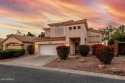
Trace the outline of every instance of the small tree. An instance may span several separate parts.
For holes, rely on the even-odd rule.
[[[40,38],[46,37],[45,36],[45,32],[41,32],[41,34],[37,36]]]
[[[80,52],[81,56],[85,56],[85,58],[88,54],[89,52],[89,46],[87,45],[80,45],[79,48],[79,54]]]
[[[109,40],[108,45],[113,45],[115,40],[121,41],[125,41],[125,33],[115,33],[115,34],[111,36],[113,37]]]
[[[35,50],[35,49],[34,45],[29,45],[27,48],[28,51],[30,55],[33,55]]]
[[[35,35],[30,32],[28,32],[27,35],[28,36],[34,37]]]

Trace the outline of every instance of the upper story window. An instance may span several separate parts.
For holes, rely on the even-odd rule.
[[[62,26],[60,27],[56,27],[55,30],[55,34],[58,35],[64,35],[64,27]]]
[[[78,29],[81,29],[81,26],[78,26]]]
[[[73,29],[76,29],[76,26],[74,26]]]
[[[72,30],[72,27],[69,27],[69,30]]]

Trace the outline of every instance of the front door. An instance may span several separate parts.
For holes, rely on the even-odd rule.
[[[79,47],[79,43],[75,43],[75,54],[78,54],[79,53],[78,49]]]

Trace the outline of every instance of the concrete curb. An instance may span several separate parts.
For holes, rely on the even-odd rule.
[[[74,70],[65,69],[53,68],[45,67],[41,67],[43,68],[39,68],[41,69],[55,71],[62,72],[75,74],[84,75],[93,76],[107,78],[120,80],[125,80],[125,76],[121,76],[108,74],[97,73],[91,72],[82,71]]]
[[[125,80],[125,76],[121,76],[108,74],[97,73],[91,72],[82,71],[74,70],[66,69],[54,68],[46,67],[36,66],[26,65],[28,66],[21,65],[17,64],[19,65],[10,64],[0,63],[0,64],[4,65],[13,66],[17,66],[31,68],[38,69],[42,70],[40,69],[45,70],[56,71],[60,72],[69,73],[83,75],[93,76],[100,77],[107,78],[119,80]]]

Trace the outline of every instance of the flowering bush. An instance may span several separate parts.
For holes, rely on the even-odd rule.
[[[98,59],[99,52],[101,48],[102,49],[106,47],[103,45],[101,45],[97,47],[95,51],[95,55]]]
[[[81,55],[86,57],[88,55],[89,51],[89,46],[87,45],[80,45],[79,48],[79,52]]]
[[[63,60],[67,59],[68,56],[70,51],[70,47],[68,46],[59,46],[55,49],[57,49],[57,53],[61,60]]]
[[[30,55],[33,55],[35,50],[35,49],[34,45],[29,45],[27,48],[28,51]]]
[[[98,55],[98,57],[97,58],[102,62],[105,64],[110,64],[115,55],[114,52],[114,46],[107,46],[103,47],[103,48],[99,50]]]
[[[97,55],[98,51],[97,50],[103,46],[100,44],[94,44],[92,47],[92,53],[93,55]]]

